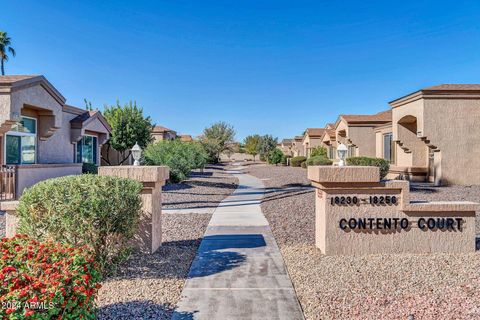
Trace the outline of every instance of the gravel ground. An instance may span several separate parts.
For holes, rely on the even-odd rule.
[[[328,257],[320,254],[314,245],[314,193],[301,188],[281,191],[275,189],[307,185],[306,171],[299,168],[264,166],[253,166],[248,168],[249,173],[263,179],[269,189],[262,207],[278,243],[304,312],[307,319],[480,319],[480,253],[466,254],[435,254],[371,255],[359,257]],[[420,185],[415,191],[414,198],[434,200],[476,200],[480,199],[477,187],[472,187],[466,191],[466,187],[435,188],[442,190],[432,192]]]
[[[172,209],[193,209],[197,208],[206,209],[211,212],[217,207],[218,203],[233,192],[237,188],[238,180],[234,177],[226,173],[227,166],[211,166],[206,168],[203,173],[199,171],[195,171],[188,179],[181,183],[177,184],[168,184],[163,187],[162,200],[163,208]]]
[[[134,254],[119,270],[119,274],[104,281],[97,300],[99,319],[170,319],[181,294],[189,269],[210,219],[212,214],[164,214],[162,218],[163,240],[161,248],[153,255]],[[166,185],[163,201],[167,201],[167,205],[182,208],[195,205],[193,201],[205,205],[214,206],[233,191],[236,187],[237,180],[227,175],[220,169],[207,169],[203,175],[196,174],[190,180],[178,185]]]

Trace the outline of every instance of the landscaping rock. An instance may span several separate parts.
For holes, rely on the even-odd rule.
[[[218,165],[205,168],[203,172],[197,170],[191,174],[189,178],[181,183],[175,184],[167,184],[162,189],[162,208],[171,209],[196,209],[200,208],[203,212],[213,212],[219,203],[232,192],[236,189],[238,182],[236,178],[226,172],[227,167]]]

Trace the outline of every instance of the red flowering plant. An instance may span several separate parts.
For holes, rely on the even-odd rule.
[[[95,319],[95,297],[100,287],[101,274],[91,252],[85,247],[74,248],[50,241],[40,242],[23,235],[18,235],[12,238],[3,238],[0,243],[0,319]]]

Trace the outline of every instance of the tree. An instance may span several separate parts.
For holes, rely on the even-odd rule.
[[[317,146],[317,147],[312,148],[310,153],[310,157],[322,156],[323,157],[328,158],[327,154],[327,150],[326,148],[321,146]]]
[[[231,149],[234,142],[235,134],[234,127],[224,122],[217,122],[211,126],[204,129],[203,133],[200,137],[200,141],[207,153],[210,161],[215,163],[219,161],[221,153]]]
[[[253,155],[255,162],[255,157],[259,152],[260,144],[262,139],[260,135],[256,134],[257,135],[251,135],[247,136],[244,140],[245,150],[247,154]]]
[[[284,157],[285,157],[283,153],[280,149],[276,148],[268,154],[268,162],[271,164],[279,165],[278,164],[283,162]]]
[[[124,163],[130,156],[132,147],[137,143],[143,149],[152,141],[151,132],[153,125],[150,117],[144,117],[143,113],[143,109],[137,106],[136,103],[131,101],[122,107],[117,100],[117,104],[112,106],[106,106],[103,114],[110,126],[112,130],[107,146],[106,158],[102,156],[102,159],[110,165],[109,152],[110,147],[114,149],[120,153],[122,158],[119,162],[120,165]]]
[[[2,75],[5,75],[4,64],[4,62],[8,61],[9,58],[7,53],[10,53],[14,58],[16,54],[16,53],[14,49],[11,46],[11,38],[9,37],[8,36],[6,32],[2,31],[0,31],[0,51],[1,71]]]
[[[272,135],[265,135],[263,136],[262,136],[260,141],[259,148],[258,152],[263,159],[266,160],[268,159],[268,156],[271,151],[275,150],[278,144],[278,139],[273,137]]]

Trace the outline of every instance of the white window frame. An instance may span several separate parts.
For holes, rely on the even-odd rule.
[[[35,134],[22,132],[14,131],[9,131],[4,134],[3,153],[4,151],[3,163],[6,165],[15,165],[13,164],[7,164],[7,135],[14,136],[20,136],[20,137],[24,136],[35,137],[35,152],[34,163],[32,164],[37,164],[38,148],[38,135],[37,137],[38,129],[38,119],[33,117],[25,116],[22,115],[21,118],[24,118],[34,120],[35,124]],[[31,163],[26,164],[20,163],[16,165],[31,165]],[[21,157],[20,160],[21,162]]]
[[[80,140],[80,141],[75,143],[74,156],[74,163],[83,163],[83,161],[81,162],[77,162],[77,153],[78,143],[82,141],[84,137],[88,136],[96,139],[96,146],[97,150],[93,153],[95,155],[96,153],[96,160],[95,158],[93,164],[98,165],[99,156],[98,143],[98,136],[90,134],[84,134]],[[83,156],[83,149],[82,151],[82,158]]]
[[[382,133],[382,158],[388,161],[390,162],[388,163],[394,163],[394,157],[395,157],[393,148],[395,147],[393,144],[393,134],[392,132]],[[390,159],[386,159],[385,156],[385,140],[386,136],[390,136]]]

